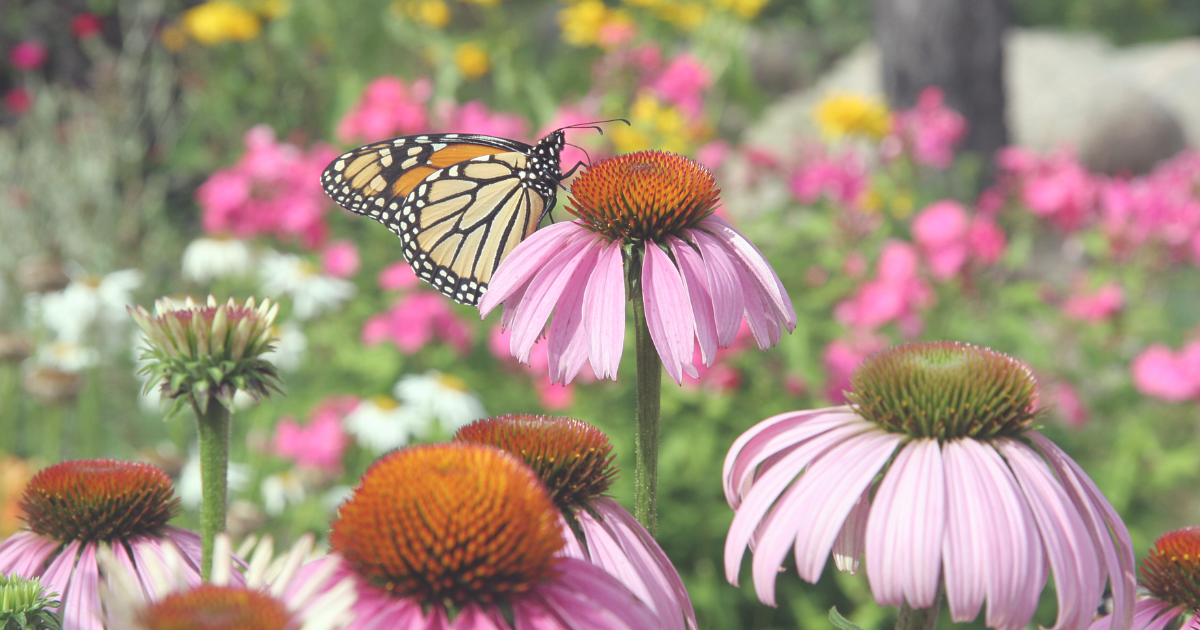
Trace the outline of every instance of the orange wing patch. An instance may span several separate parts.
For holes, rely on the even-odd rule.
[[[427,163],[438,168],[445,168],[461,162],[481,156],[507,152],[512,150],[482,145],[465,144],[453,144],[433,153]]]
[[[393,195],[398,198],[404,198],[432,173],[439,169],[426,166],[417,166],[407,171],[393,183],[392,188]]]

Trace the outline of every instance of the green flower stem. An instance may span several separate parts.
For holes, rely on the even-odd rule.
[[[106,452],[103,444],[105,433],[101,431],[100,414],[103,391],[102,376],[99,369],[93,369],[85,380],[85,390],[80,397],[76,409],[77,437],[76,447],[71,451],[78,457],[92,457],[99,456]]]
[[[215,536],[225,529],[227,514],[227,478],[230,441],[231,414],[227,408],[216,400],[209,400],[206,411],[195,408],[198,426],[202,487],[201,523],[202,552],[201,575],[206,583],[210,578],[213,561],[213,546]]]
[[[637,391],[635,455],[636,459],[634,476],[635,492],[635,516],[652,536],[656,534],[657,518],[658,456],[660,434],[660,416],[662,364],[650,335],[640,286],[633,293],[637,367]]]
[[[898,616],[895,630],[933,630],[936,625],[938,615],[944,591],[943,587],[940,582],[934,602],[929,608],[917,609],[911,608],[906,600],[902,603]]]
[[[18,456],[21,452],[20,445],[20,415],[19,392],[20,374],[19,369],[16,365],[0,364],[0,437],[0,452]]]
[[[62,444],[63,418],[65,411],[65,405],[60,404],[43,405],[40,424],[41,428],[40,453],[47,463],[57,463],[62,457]]]

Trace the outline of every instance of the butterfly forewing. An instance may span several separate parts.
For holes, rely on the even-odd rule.
[[[418,276],[457,302],[474,305],[485,291],[496,267],[523,239],[536,230],[541,219],[554,205],[555,189],[562,177],[558,157],[563,145],[561,132],[555,132],[533,147],[517,141],[475,134],[433,134],[400,138],[359,147],[335,159],[322,174],[322,186],[334,201],[353,212],[375,219],[402,238],[403,254]]]

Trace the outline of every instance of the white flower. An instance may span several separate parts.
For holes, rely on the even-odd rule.
[[[394,394],[406,411],[414,415],[414,421],[429,423],[436,419],[445,433],[452,433],[469,422],[488,416],[483,405],[463,380],[455,376],[432,370],[423,375],[412,375],[401,378],[394,388]]]
[[[414,437],[429,437],[430,419],[426,416],[413,413],[388,396],[377,396],[362,401],[348,414],[343,418],[343,426],[348,433],[354,436],[360,445],[378,455],[405,445]]]
[[[177,493],[183,506],[188,509],[197,509],[202,503],[202,489],[200,460],[198,452],[194,447],[189,453],[189,457],[180,474],[180,478],[176,486]],[[227,487],[229,493],[241,491],[247,486],[251,477],[252,468],[248,465],[242,463],[228,462]]]
[[[186,279],[199,283],[207,283],[219,278],[246,274],[253,268],[253,255],[251,249],[244,241],[230,238],[199,238],[188,245],[184,252],[182,262],[182,276]]]
[[[307,493],[302,477],[294,469],[270,475],[263,479],[260,487],[265,511],[272,516],[277,516],[282,513],[286,506],[290,504],[300,504],[305,500]]]
[[[306,320],[324,311],[336,309],[342,303],[355,295],[356,287],[350,281],[322,274],[316,265],[295,255],[270,252],[263,256],[260,271],[263,292],[272,297],[289,296],[293,303],[293,316],[299,320]]]
[[[27,307],[33,310],[36,318],[50,330],[54,332],[57,339],[70,343],[79,343],[94,325],[105,327],[108,334],[113,328],[125,326],[130,320],[125,306],[133,303],[132,292],[143,284],[143,273],[136,269],[128,269],[111,273],[99,278],[89,276],[76,278],[61,291],[46,294],[37,299],[27,300]]]
[[[79,372],[95,365],[99,362],[99,354],[95,349],[84,346],[78,343],[63,341],[56,341],[51,343],[40,346],[37,351],[35,360],[38,365],[52,367],[67,372]]]
[[[307,338],[299,324],[290,322],[275,327],[274,335],[277,339],[274,343],[274,350],[263,355],[264,358],[270,361],[281,370],[291,372],[299,368],[303,362],[308,346]]]

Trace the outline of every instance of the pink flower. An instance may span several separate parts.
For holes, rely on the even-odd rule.
[[[76,15],[71,21],[70,26],[70,30],[72,34],[76,39],[83,40],[98,34],[102,31],[103,26],[103,22],[101,18],[95,14],[85,12]]]
[[[967,260],[969,252],[967,238],[969,227],[969,218],[960,203],[950,200],[943,200],[929,206],[915,217],[911,226],[914,240],[924,255],[932,276],[937,280],[946,281],[956,276]]]
[[[244,138],[247,151],[234,166],[217,171],[196,190],[196,198],[203,211],[202,226],[210,234],[232,233],[240,238],[251,238],[259,235],[272,234],[280,238],[299,238],[306,247],[315,248],[324,241],[327,231],[324,216],[329,207],[329,201],[320,185],[319,176],[325,166],[337,154],[330,147],[319,145],[306,153],[295,145],[277,142],[270,127],[261,124],[249,130]]]
[[[943,93],[940,88],[932,86],[924,89],[919,95],[915,108],[896,113],[894,120],[895,129],[912,152],[913,159],[918,163],[941,169],[949,168],[954,158],[954,149],[965,136],[967,131],[966,121],[960,114],[945,106]]]
[[[478,307],[483,317],[504,303],[502,325],[513,330],[511,352],[524,363],[553,310],[554,316],[548,332],[549,370],[552,382],[569,383],[589,360],[598,377],[615,379],[624,344],[626,268],[622,247],[628,237],[641,260],[638,279],[650,336],[671,378],[680,383],[684,373],[698,376],[691,357],[698,342],[704,364],[711,365],[717,349],[732,344],[744,316],[761,349],[777,344],[784,330],[795,329],[796,315],[786,290],[761,252],[725,220],[710,213],[717,201],[712,175],[697,164],[674,154],[644,152],[615,157],[597,164],[573,182],[571,212],[582,218],[539,230],[521,244],[502,262]],[[642,217],[656,217],[657,225]]]
[[[17,70],[28,71],[36,69],[45,63],[48,56],[47,49],[42,43],[32,40],[26,40],[17,44],[10,50],[9,57],[10,62]]]
[[[748,348],[752,334],[747,324],[744,320],[733,343],[727,348],[719,348],[711,366],[705,366],[699,346],[695,349],[691,363],[696,367],[698,374],[695,378],[686,374],[682,385],[700,389],[719,395],[733,393],[742,385],[742,372],[728,362],[740,355]]]
[[[173,545],[180,551],[183,563],[176,568],[189,585],[200,584],[201,540],[195,533],[166,524],[179,508],[169,476],[150,464],[109,460],[78,460],[59,463],[42,470],[27,485],[20,503],[29,530],[21,531],[0,543],[0,574],[39,578],[48,591],[60,593],[63,628],[75,630],[103,630],[99,593],[101,579],[96,553],[102,541],[111,545],[116,561],[140,577],[141,586],[152,597],[156,591],[143,572],[148,560],[162,556],[165,547]],[[235,572],[235,579],[241,584],[241,574]]]
[[[375,315],[368,319],[362,331],[363,343],[371,347],[387,339],[407,354],[415,353],[430,343],[436,337],[449,344],[462,356],[470,352],[471,332],[468,326],[454,314],[447,302],[434,292],[422,291],[404,297],[385,313]]]
[[[1053,384],[1049,391],[1047,406],[1051,407],[1068,427],[1075,429],[1083,429],[1088,423],[1090,414],[1077,389],[1069,383],[1061,381]]]
[[[510,352],[511,332],[496,325],[489,334],[488,346],[493,356],[502,361],[511,362],[522,367],[531,376],[535,390],[539,397],[543,408],[550,411],[556,411],[568,408],[574,404],[574,384],[566,384],[552,383],[548,375],[549,357],[548,344],[544,338],[536,341],[530,351],[527,365],[517,362]],[[588,381],[596,380],[590,369],[585,369],[580,376],[581,380]]]
[[[1059,608],[1055,628],[1082,629],[1090,625],[1110,583],[1117,629],[1128,627],[1133,614],[1135,570],[1131,540],[1122,520],[1081,468],[1052,442],[1031,428],[1036,387],[1029,369],[1004,355],[962,344],[939,342],[897,347],[869,358],[855,376],[855,405],[785,413],[759,423],[736,440],[724,462],[725,497],[736,512],[725,545],[726,577],[736,586],[747,545],[753,548],[752,574],[759,600],[775,606],[775,582],[787,555],[793,551],[799,577],[816,584],[831,554],[839,570],[856,572],[864,555],[868,583],[878,604],[923,609],[938,605],[942,583],[953,622],[966,622],[978,616],[986,600],[985,624],[998,630],[1021,630],[1031,622],[1048,575],[1053,573]],[[1006,400],[1002,411],[983,401]],[[910,392],[893,398],[887,391]],[[935,416],[947,422],[921,421]]]
[[[860,158],[851,152],[846,152],[839,157],[835,157],[820,155],[807,162],[790,177],[789,184],[791,190],[800,203],[811,204],[819,200],[822,196],[835,203],[848,208],[857,208],[861,198],[868,188],[868,175],[865,167]]]
[[[835,403],[845,403],[845,392],[851,388],[850,377],[865,358],[887,346],[886,338],[868,335],[849,340],[833,340],[826,347],[823,354],[823,365],[827,378],[824,392],[826,398]]]
[[[342,429],[341,420],[359,403],[355,397],[341,397],[327,400],[313,410],[312,416],[307,425],[302,427],[290,418],[285,418],[277,424],[272,442],[275,453],[300,465],[319,469],[336,474],[342,469],[341,458],[348,444],[348,438]]]
[[[357,248],[351,241],[340,241],[327,245],[321,253],[321,262],[323,271],[327,275],[340,278],[348,278],[354,276],[360,270],[360,261]]]
[[[1193,341],[1185,346],[1179,353],[1172,353],[1168,347],[1162,344],[1154,344],[1141,352],[1132,362],[1131,369],[1134,386],[1140,393],[1174,402],[1178,402],[1194,398],[1200,395],[1200,341]]]
[[[337,136],[342,142],[351,143],[357,141],[373,142],[396,136],[416,134],[428,129],[429,122],[425,107],[432,93],[432,84],[428,79],[420,78],[408,84],[396,76],[383,76],[370,81],[357,104],[347,112],[338,123]]]
[[[696,160],[711,170],[718,170],[733,151],[727,142],[720,140],[716,140],[707,143],[699,147],[696,152]]]
[[[1127,630],[1160,630],[1177,625],[1182,630],[1200,630],[1200,608],[1197,604],[1197,591],[1195,585],[1200,584],[1200,567],[1195,560],[1200,554],[1200,527],[1193,526],[1171,531],[1160,537],[1142,560],[1140,585],[1146,593],[1136,601],[1133,613],[1133,622]],[[1105,615],[1095,620],[1088,630],[1107,630],[1118,625],[1112,615]]]
[[[650,86],[660,98],[675,105],[689,117],[695,119],[701,116],[703,104],[703,92],[711,87],[713,82],[711,74],[699,60],[690,54],[682,53],[673,58],[664,70],[651,82]]]
[[[19,115],[29,110],[32,105],[32,97],[29,91],[22,87],[16,87],[4,94],[3,101],[4,107],[10,112],[15,115]]]
[[[1164,250],[1170,258],[1200,260],[1200,187],[1200,151],[1186,150],[1161,163],[1149,174],[1129,179],[1095,177],[1094,181],[1098,190],[1100,218],[1104,230],[1117,253],[1150,242]]]
[[[1077,161],[1071,151],[1061,151],[1044,158],[1040,158],[1024,150],[1010,148],[998,153],[998,165],[1007,179],[1014,185],[1022,203],[1035,215],[1049,220],[1061,230],[1071,232],[1081,229],[1094,219],[1098,211],[1099,188],[1095,179]]]
[[[1107,282],[1093,292],[1086,293],[1078,291],[1069,297],[1062,307],[1065,316],[1072,319],[1090,322],[1098,322],[1109,318],[1121,311],[1124,305],[1124,294],[1120,285],[1115,282]]]
[[[438,103],[437,110],[440,129],[454,132],[479,134],[514,139],[526,138],[529,126],[527,121],[518,115],[490,111],[482,101],[472,101],[459,105],[449,102]]]
[[[912,245],[898,241],[889,241],[884,247],[877,265],[876,278],[869,280],[861,286],[854,296],[835,307],[834,315],[837,320],[859,331],[870,332],[895,320],[905,329],[911,331],[919,327],[919,312],[932,304],[935,298],[932,288],[917,275],[918,253]]]
[[[419,284],[419,280],[409,264],[405,261],[399,261],[385,267],[379,274],[377,281],[381,289],[386,290],[405,290],[413,288]]]
[[[968,230],[966,241],[972,258],[987,266],[996,264],[1003,256],[1007,247],[1007,242],[1005,233],[992,219],[987,216],[981,214],[974,217]]]

